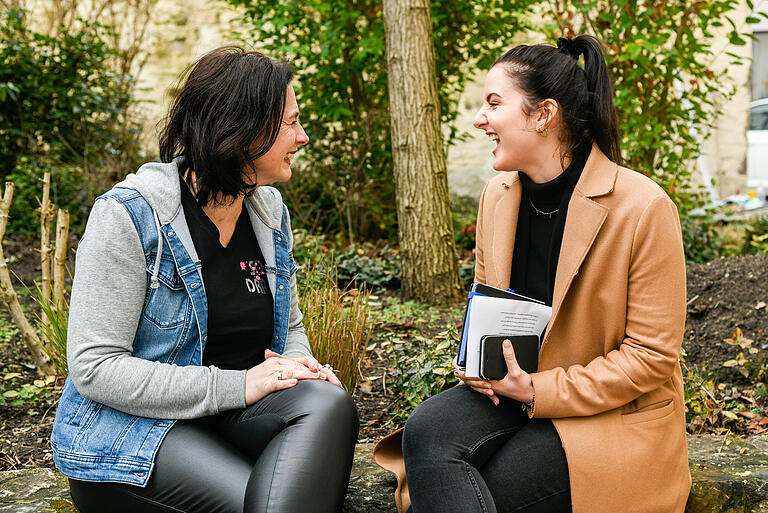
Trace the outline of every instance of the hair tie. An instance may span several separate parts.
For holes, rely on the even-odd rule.
[[[568,38],[561,37],[557,39],[557,48],[562,52],[568,55],[578,61],[581,51],[576,48],[576,44],[572,39]]]

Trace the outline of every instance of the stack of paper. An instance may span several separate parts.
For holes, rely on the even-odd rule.
[[[542,335],[552,315],[552,308],[538,301],[517,294],[509,290],[505,291],[488,285],[473,284],[469,296],[461,344],[457,360],[460,367],[465,367],[466,377],[480,377],[480,339],[487,335],[509,336],[524,335]]]

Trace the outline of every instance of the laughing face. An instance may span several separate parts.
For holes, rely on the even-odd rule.
[[[265,154],[253,161],[252,165],[256,172],[257,186],[265,185],[277,182],[283,182],[289,180],[291,176],[291,161],[298,149],[309,141],[308,137],[299,121],[299,110],[293,86],[288,84],[284,114],[280,129],[275,142]]]
[[[474,127],[484,131],[495,144],[493,151],[494,159],[493,168],[498,171],[524,171],[529,168],[532,161],[529,149],[535,148],[541,138],[537,131],[537,122],[534,115],[528,115],[524,110],[524,96],[515,86],[502,65],[497,65],[488,72],[485,82],[484,103],[473,122]]]

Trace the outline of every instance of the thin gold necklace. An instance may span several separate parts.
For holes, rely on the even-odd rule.
[[[536,214],[544,217],[550,219],[559,211],[559,208],[548,212],[547,211],[543,211],[539,209],[535,206],[530,198],[527,199],[529,199],[529,203],[534,210]]]

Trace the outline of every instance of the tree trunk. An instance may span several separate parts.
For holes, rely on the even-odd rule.
[[[404,298],[428,302],[444,302],[456,298],[460,289],[457,260],[453,235],[444,146],[440,123],[440,113],[436,81],[429,0],[383,0],[383,9],[385,25],[389,100],[401,263],[402,294]]]

